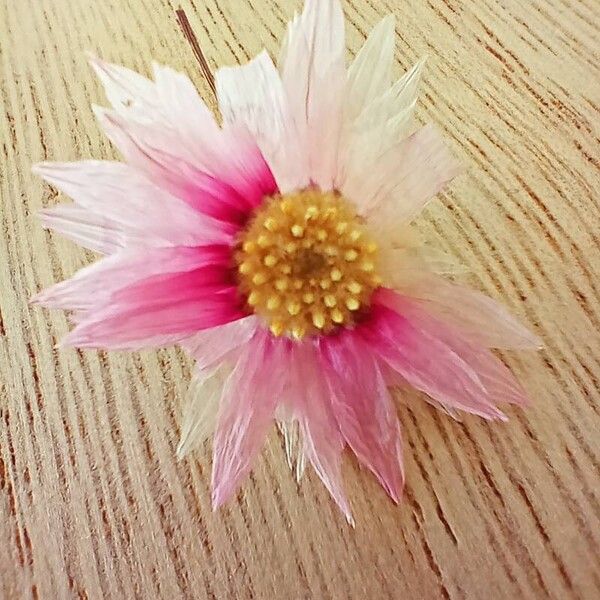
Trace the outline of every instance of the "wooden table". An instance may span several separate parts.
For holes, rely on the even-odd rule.
[[[67,160],[115,155],[94,121],[90,105],[106,101],[86,61],[85,50],[148,73],[151,58],[189,73],[208,100],[211,95],[174,17],[178,4],[163,0],[4,0],[0,15],[1,102],[0,373],[0,595],[3,600],[26,598],[409,599],[600,598],[599,434],[600,430],[600,230],[598,125],[600,120],[599,7],[597,0],[382,0],[345,1],[349,54],[354,55],[369,29],[388,11],[397,16],[397,72],[429,54],[417,119],[437,123],[468,170],[417,222],[424,236],[469,267],[471,283],[503,301],[545,339],[545,351],[503,355],[536,401],[529,410],[509,409],[510,422],[493,425],[471,417],[457,424],[413,395],[399,409],[406,442],[407,487],[403,503],[396,508],[368,474],[348,458],[344,473],[358,526],[349,528],[313,472],[297,486],[287,470],[279,437],[272,434],[252,476],[231,503],[214,515],[209,500],[210,448],[178,463],[175,457],[182,400],[190,374],[190,362],[178,351],[115,354],[54,349],[69,327],[64,316],[28,306],[29,295],[91,262],[95,257],[40,228],[33,215],[39,208],[67,200],[30,174],[30,163],[44,159]],[[181,0],[212,67],[243,62],[264,47],[275,54],[285,23],[299,3],[267,0]]]

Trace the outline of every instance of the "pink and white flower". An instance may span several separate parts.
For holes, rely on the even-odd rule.
[[[135,349],[180,343],[198,362],[183,423],[179,452],[182,456],[214,433],[212,486],[215,508],[229,498],[249,471],[274,420],[285,435],[288,458],[300,475],[306,460],[310,462],[342,511],[351,519],[341,480],[341,457],[347,445],[397,502],[404,482],[401,434],[389,387],[409,383],[450,413],[458,409],[490,419],[505,419],[497,403],[525,404],[524,390],[489,348],[536,348],[539,341],[492,299],[442,278],[446,259],[422,250],[406,226],[457,173],[457,166],[430,125],[411,132],[422,61],[393,84],[391,74],[394,58],[394,21],[390,16],[377,25],[348,69],[345,65],[344,20],[338,0],[307,0],[303,12],[291,21],[277,67],[265,51],[242,67],[222,67],[216,74],[221,127],[186,76],[154,64],[154,82],[123,68],[94,59],[93,64],[113,109],[95,108],[101,127],[123,155],[126,162],[94,161],[37,164],[33,170],[76,202],[42,211],[44,225],[105,256],[70,279],[41,292],[35,300],[44,306],[72,311],[75,327],[62,343],[82,348]]]

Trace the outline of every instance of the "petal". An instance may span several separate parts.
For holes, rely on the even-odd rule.
[[[414,387],[426,393],[439,402],[490,419],[502,419],[506,418],[492,403],[476,371],[447,345],[435,337],[428,328],[418,328],[406,318],[388,306],[393,303],[394,293],[389,290],[379,289],[373,298],[372,319],[357,330],[379,357],[395,370]]]
[[[421,73],[425,61],[421,60],[392,86],[371,101],[351,120],[346,120],[344,130],[344,142],[338,175],[338,186],[342,189],[346,184],[347,178],[357,171],[368,172],[377,167],[381,157],[408,135],[411,127]]]
[[[379,273],[388,286],[394,287],[396,281],[402,281],[402,275],[407,270],[413,273],[418,270],[443,275],[462,275],[468,272],[467,268],[457,263],[449,254],[431,247],[425,246],[414,248],[386,248],[382,245],[380,249],[378,267]]]
[[[361,462],[370,468],[392,499],[398,503],[403,487],[404,479],[402,464],[402,446],[399,424],[389,392],[381,370],[369,350],[352,331],[338,336],[323,337],[321,341],[325,363],[325,372],[328,380],[332,398],[331,402],[343,437]]]
[[[264,51],[246,65],[239,67],[224,67],[219,69],[215,76],[219,106],[225,122],[231,124],[244,124],[256,141],[276,180],[280,191],[284,193],[307,186],[309,182],[309,175],[305,145],[292,118],[279,73],[267,53]]]
[[[182,200],[196,210],[211,217],[236,224],[242,223],[251,206],[250,201],[245,198],[226,182],[191,163],[178,152],[179,140],[168,131],[134,122],[129,122],[117,113],[95,107],[95,112],[105,133],[120,150],[129,164],[138,169],[156,185],[176,197]],[[235,153],[235,146],[230,150]]]
[[[338,0],[307,0],[301,16],[290,23],[287,33],[285,55],[282,66],[282,82],[289,102],[291,113],[302,138],[306,140],[311,180],[325,190],[331,189],[335,182],[337,170],[339,141],[342,121],[342,106],[345,81],[344,52],[344,22],[342,10]]]
[[[102,62],[95,59],[94,65],[106,87],[107,94],[114,103],[115,110],[111,111],[95,107],[95,111],[106,133],[133,166],[140,169],[157,185],[186,201],[191,202],[194,190],[201,195],[207,184],[203,179],[216,180],[229,187],[242,199],[245,209],[257,206],[264,196],[274,193],[277,188],[271,173],[258,148],[246,130],[232,127],[221,129],[187,77],[165,67],[154,66],[156,82],[152,82],[124,68]]]
[[[423,68],[425,64],[425,59],[421,59],[390,88],[371,102],[362,112],[357,120],[356,127],[358,131],[371,129],[374,145],[374,153],[381,155],[391,146],[399,141],[406,134],[412,118],[417,99],[419,85]]]
[[[115,110],[128,114],[137,114],[141,116],[160,112],[161,107],[156,96],[153,82],[141,75],[122,66],[108,63],[90,54],[90,63],[104,87],[107,98]]]
[[[458,165],[447,151],[441,137],[432,126],[425,126],[407,139],[389,149],[374,166],[367,163],[362,169],[352,173],[342,188],[342,192],[357,203],[360,213],[366,215],[370,228],[379,235],[389,230],[390,224],[399,225],[409,222],[422,211],[428,201],[458,174]]]
[[[410,320],[417,327],[428,330],[460,356],[477,374],[492,401],[512,404],[525,405],[529,402],[525,391],[505,365],[487,349],[470,342],[458,329],[447,324],[432,316],[424,305],[417,300],[395,295],[388,298],[394,309]]]
[[[128,234],[128,241],[135,242],[138,238],[131,232],[139,232],[139,238],[165,244],[190,245],[206,244],[210,240],[228,240],[223,226],[212,220],[206,219],[179,200],[158,187],[124,163],[117,162],[88,160],[70,163],[39,163],[33,167],[32,171],[72,198],[81,207],[115,222]]]
[[[287,345],[271,337],[268,333],[259,331],[249,343],[247,351],[242,354],[225,384],[213,447],[212,493],[213,505],[215,509],[227,500],[235,491],[241,481],[250,470],[253,461],[260,449],[273,418],[286,378],[286,371],[283,367],[286,363]]]
[[[57,207],[39,210],[38,214],[44,227],[53,230],[83,247],[104,254],[111,254],[126,246],[127,235],[117,223],[103,215],[94,214],[83,208],[75,205],[61,205]]]
[[[373,29],[348,70],[345,98],[345,120],[352,121],[376,98],[382,94],[390,88],[395,41],[395,20],[392,15],[388,15],[377,24]]]
[[[185,341],[181,344],[196,361],[197,368],[203,371],[212,368],[230,356],[232,352],[241,348],[253,337],[259,325],[258,317],[252,315],[226,324],[199,332]]]
[[[206,371],[195,370],[186,398],[182,424],[180,441],[177,448],[177,457],[181,459],[191,451],[204,443],[214,432],[216,425],[219,406],[226,378],[229,374],[229,370],[222,367]]]
[[[278,413],[277,418],[277,423],[280,431],[284,439],[284,443],[286,458],[289,468],[296,471],[296,479],[299,484],[303,474],[305,465],[305,457],[303,443],[299,430],[298,421],[292,418],[282,418]]]
[[[59,283],[39,293],[31,301],[52,308],[59,308],[69,310],[85,311],[97,305],[107,302],[114,291],[132,284],[137,281],[163,273],[179,273],[193,270],[205,265],[226,264],[230,255],[230,249],[222,246],[191,247],[173,247],[124,250],[80,270],[70,279]]]
[[[204,267],[186,273],[164,274],[148,278],[114,292],[104,304],[96,307],[87,314],[63,341],[63,345],[87,348],[135,349],[156,345],[155,338],[167,336],[172,339],[188,337],[200,330],[224,324],[244,316],[240,309],[236,288],[221,281],[223,272],[217,268]]]
[[[188,77],[169,68],[154,64],[157,94],[162,101],[163,110],[168,113],[171,126],[176,130],[179,140],[185,144],[191,157],[190,162],[230,186],[253,207],[259,205],[263,196],[273,194],[277,189],[272,174],[254,141],[245,127],[218,127],[210,110],[202,100],[193,84]]]
[[[430,313],[444,322],[456,328],[470,341],[479,345],[493,348],[538,349],[542,346],[541,340],[516,320],[503,305],[480,292],[451,282],[437,275],[423,271],[403,270],[397,272],[394,282],[395,287],[404,295],[420,299]]]
[[[288,367],[290,377],[285,389],[287,399],[298,423],[303,443],[303,453],[310,462],[334,500],[346,517],[349,523],[353,524],[350,508],[343,489],[341,462],[344,444],[331,403],[330,393],[323,372],[322,366],[317,359],[317,350],[311,341],[292,345],[292,357]]]

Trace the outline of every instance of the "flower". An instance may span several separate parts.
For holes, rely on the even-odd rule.
[[[389,389],[395,385],[412,385],[448,412],[466,411],[488,419],[505,419],[497,403],[525,404],[525,392],[489,348],[532,348],[539,341],[493,300],[441,277],[447,259],[422,247],[406,226],[456,174],[457,166],[430,125],[410,132],[422,61],[392,85],[395,21],[389,16],[376,26],[347,71],[344,62],[344,20],[338,0],[306,0],[303,12],[290,22],[278,69],[265,51],[244,66],[220,68],[216,74],[217,95],[223,122],[220,127],[186,76],[154,64],[154,82],[122,67],[91,59],[113,109],[95,108],[99,123],[127,162],[95,161],[37,164],[33,170],[76,202],[42,211],[43,224],[106,257],[36,296],[35,302],[73,312],[75,326],[62,344],[82,348],[134,349],[180,343],[197,362],[179,448],[181,456],[206,439],[214,429],[212,486],[215,508],[229,498],[248,472],[274,419],[282,429],[289,461],[301,475],[305,462],[310,462],[342,511],[351,519],[341,480],[341,456],[346,445],[369,468],[395,502],[399,500],[404,482],[401,433]]]

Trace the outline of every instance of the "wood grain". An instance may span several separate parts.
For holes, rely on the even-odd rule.
[[[439,125],[468,170],[418,221],[426,238],[451,253],[472,271],[471,283],[504,302],[542,335],[547,348],[538,354],[507,354],[503,357],[529,390],[535,405],[524,411],[509,409],[510,423],[492,425],[471,417],[458,424],[411,395],[399,408],[406,444],[407,489],[402,505],[395,507],[369,475],[348,458],[344,473],[357,521],[356,530],[348,527],[312,473],[297,487],[284,462],[281,440],[273,433],[250,479],[230,505],[213,515],[209,500],[210,448],[183,462],[175,461],[181,403],[190,373],[190,362],[176,350],[131,354],[62,351],[53,348],[68,328],[64,315],[29,307],[27,298],[39,289],[68,276],[95,257],[40,228],[33,215],[39,209],[65,200],[30,174],[30,163],[44,159],[68,160],[115,155],[96,125],[89,105],[105,100],[86,61],[85,50],[147,73],[152,59],[188,72],[207,99],[211,96],[175,19],[176,0],[3,0],[0,15],[1,124],[0,349],[0,590],[1,599],[134,598],[317,598],[506,599],[600,597],[600,432],[600,202],[599,198],[600,10],[597,0],[346,0],[349,54],[353,55],[379,17],[391,11],[397,16],[397,72],[427,53],[429,57],[417,118]],[[211,65],[241,63],[264,47],[275,54],[285,23],[299,3],[269,0],[181,0]]]

